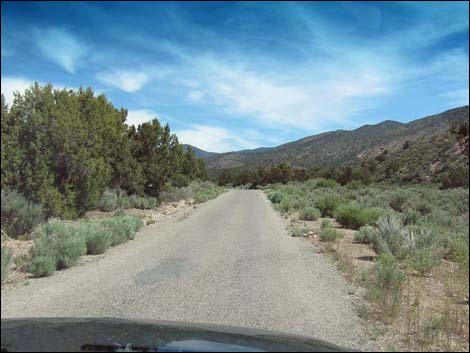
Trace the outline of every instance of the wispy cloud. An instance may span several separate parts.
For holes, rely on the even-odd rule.
[[[63,28],[50,28],[46,29],[39,29],[35,31],[35,38],[40,50],[45,57],[59,65],[69,72],[73,74],[79,66],[84,64],[83,60],[89,54],[89,49],[87,45]]]
[[[192,145],[207,151],[214,152],[225,152],[243,149],[252,149],[260,146],[260,145],[250,140],[240,137],[240,135],[231,133],[230,131],[224,128],[206,125],[194,125],[187,129],[176,131],[179,141],[183,143]]]
[[[109,86],[129,92],[134,92],[140,90],[150,79],[150,75],[143,71],[114,69],[116,70],[104,72],[99,73],[96,77],[98,81]]]

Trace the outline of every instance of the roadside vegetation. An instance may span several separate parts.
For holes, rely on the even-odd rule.
[[[96,96],[91,88],[75,90],[55,89],[51,85],[41,86],[36,83],[23,93],[16,93],[13,103],[9,108],[1,95],[1,217],[2,239],[2,283],[6,279],[12,264],[18,263],[20,268],[37,276],[47,276],[57,270],[74,266],[83,254],[99,254],[134,237],[135,233],[143,224],[141,219],[127,215],[126,209],[146,210],[150,213],[164,202],[184,200],[195,203],[202,203],[218,196],[226,189],[207,180],[207,173],[203,161],[197,158],[191,148],[185,149],[168,125],[162,126],[157,118],[134,127],[126,124],[127,110],[115,108],[103,95]],[[16,258],[10,249],[4,246],[4,239],[14,242],[18,241],[33,242],[30,254]],[[100,220],[84,220],[85,212],[101,210]]]
[[[431,185],[400,185],[385,183],[365,185],[352,182],[345,185],[321,177],[305,181],[269,185],[263,189],[274,208],[291,221],[292,235],[308,237],[327,254],[337,261],[339,269],[352,281],[363,288],[369,305],[361,309],[361,313],[379,333],[374,338],[386,349],[393,347],[402,350],[456,350],[468,348],[469,242],[469,189],[462,187],[443,190]]]

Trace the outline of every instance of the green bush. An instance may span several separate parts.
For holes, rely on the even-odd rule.
[[[336,181],[331,179],[319,178],[316,183],[315,186],[317,188],[335,188],[339,186],[339,185]]]
[[[115,246],[121,244],[125,242],[129,239],[128,234],[129,229],[122,227],[122,223],[121,219],[125,217],[118,217],[106,218],[99,221],[99,223],[110,230],[111,234],[111,239],[110,246]]]
[[[275,204],[280,204],[284,197],[282,193],[278,191],[274,191],[274,192],[268,194],[268,197],[271,202]]]
[[[101,197],[99,201],[99,209],[102,211],[109,212],[114,210],[118,208],[119,206],[119,198],[117,193],[115,190],[111,190],[107,189],[108,190],[105,190]]]
[[[56,268],[55,260],[50,257],[46,256],[34,256],[29,267],[30,271],[32,272],[35,277],[42,277],[49,276],[53,274]]]
[[[34,256],[39,256],[48,257],[55,261],[56,269],[68,268],[76,264],[79,258],[87,252],[85,238],[81,235],[76,226],[57,219],[51,219],[45,224],[38,227],[35,236],[33,249],[34,253]]]
[[[350,204],[346,205],[341,205],[335,210],[334,215],[337,220],[341,224],[345,227],[353,229],[358,229],[362,226],[375,224],[384,211],[378,208],[364,208],[356,205]]]
[[[408,198],[406,194],[405,193],[401,191],[397,191],[392,194],[390,198],[389,204],[392,209],[398,212],[403,212],[405,208],[405,204]]]
[[[330,228],[331,226],[331,221],[328,219],[323,219],[321,222],[321,229]]]
[[[355,241],[363,243],[371,243],[373,239],[375,233],[375,229],[372,226],[366,225],[360,228],[355,234]]]
[[[328,194],[318,198],[315,203],[316,208],[320,210],[322,218],[323,217],[332,217],[333,213],[340,203],[340,199],[337,195],[331,194],[332,195]]]
[[[112,236],[111,231],[109,228],[97,222],[86,222],[80,222],[78,229],[79,236],[84,238],[86,242],[87,254],[95,255],[104,253],[111,245]]]
[[[15,238],[30,232],[39,224],[43,221],[43,213],[42,206],[29,201],[21,194],[15,191],[5,190],[1,190],[1,227],[10,237]]]
[[[306,220],[310,221],[317,220],[321,215],[320,211],[318,209],[311,207],[307,207],[300,212],[299,218],[302,220]]]
[[[428,248],[429,249],[425,249],[417,251],[407,260],[407,265],[411,270],[416,271],[418,275],[423,276],[431,271],[431,269],[437,265],[438,261],[435,255],[432,250]]]
[[[304,236],[308,233],[309,229],[305,227],[294,227],[291,232],[291,235],[294,237],[299,237]]]
[[[404,226],[400,219],[395,216],[384,216],[379,220],[377,228],[373,237],[372,242],[375,251],[379,254],[387,253],[395,256],[398,258],[404,258],[410,254],[414,250],[416,245],[415,240],[414,233]]]
[[[320,240],[322,241],[329,242],[333,242],[337,239],[343,236],[342,235],[338,230],[328,227],[325,228],[323,228],[320,232]]]
[[[11,267],[12,259],[12,250],[8,248],[2,246],[1,249],[1,282],[3,283],[7,278]]]

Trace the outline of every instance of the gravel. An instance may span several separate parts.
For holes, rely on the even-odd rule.
[[[1,318],[28,317],[115,317],[166,320],[220,324],[265,329],[309,336],[326,340],[344,347],[367,350],[372,347],[355,307],[350,286],[337,270],[334,264],[304,239],[289,237],[285,222],[271,207],[262,191],[233,190],[191,211],[186,217],[146,226],[134,240],[111,249],[95,260],[67,270],[56,272],[52,277],[30,280],[28,285],[3,288],[1,295]]]

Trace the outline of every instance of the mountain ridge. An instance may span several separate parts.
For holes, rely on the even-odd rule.
[[[374,124],[366,124],[352,130],[335,130],[309,136],[274,147],[262,147],[250,150],[235,151],[222,153],[209,152],[196,148],[200,151],[199,156],[205,160],[208,169],[229,169],[262,166],[272,166],[284,162],[294,167],[306,168],[318,165],[322,166],[331,165],[341,166],[355,160],[361,160],[379,155],[385,150],[390,151],[396,151],[407,141],[414,141],[423,136],[446,130],[451,122],[468,120],[469,112],[469,105],[450,109],[440,113],[419,118],[406,123],[391,120],[387,120]]]

